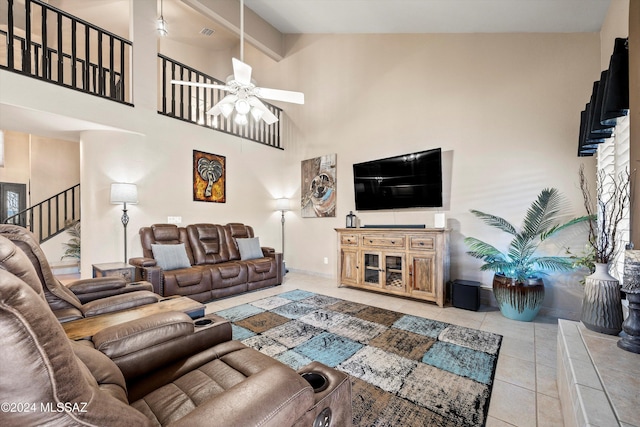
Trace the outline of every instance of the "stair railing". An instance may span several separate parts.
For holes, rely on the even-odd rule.
[[[73,186],[45,200],[15,214],[3,220],[4,224],[14,224],[22,226],[30,230],[38,239],[40,243],[44,242],[63,232],[71,225],[80,220],[80,183]]]

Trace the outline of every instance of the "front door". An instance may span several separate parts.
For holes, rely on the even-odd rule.
[[[8,218],[13,216],[26,209],[26,197],[27,193],[26,188],[26,184],[8,183],[0,183],[0,219],[3,224]],[[10,219],[8,223],[19,225],[26,227],[26,214],[20,214],[22,215]]]

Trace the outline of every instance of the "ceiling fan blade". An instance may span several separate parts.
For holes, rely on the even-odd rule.
[[[216,89],[227,90],[225,91],[231,90],[231,88],[225,85],[213,84],[204,83],[192,82],[175,80],[171,80],[171,84],[190,86]]]
[[[242,85],[250,85],[251,81],[252,67],[245,63],[235,58],[232,58],[232,61],[234,73],[234,79]]]
[[[248,98],[248,101],[251,106],[258,109],[263,112],[261,119],[266,123],[270,125],[278,121],[278,119],[259,99],[254,96]]]
[[[259,97],[265,99],[300,104],[304,104],[304,94],[300,92],[281,90],[277,89],[263,88],[254,88],[253,94]]]

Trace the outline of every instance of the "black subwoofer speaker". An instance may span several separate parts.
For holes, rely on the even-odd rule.
[[[459,308],[476,311],[479,309],[480,303],[480,283],[475,281],[461,280],[455,280],[452,284],[452,305],[457,308]]]

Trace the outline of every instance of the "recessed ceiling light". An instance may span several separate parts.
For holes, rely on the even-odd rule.
[[[215,31],[214,29],[206,28],[207,27],[200,29],[200,34],[207,36],[211,36]]]

